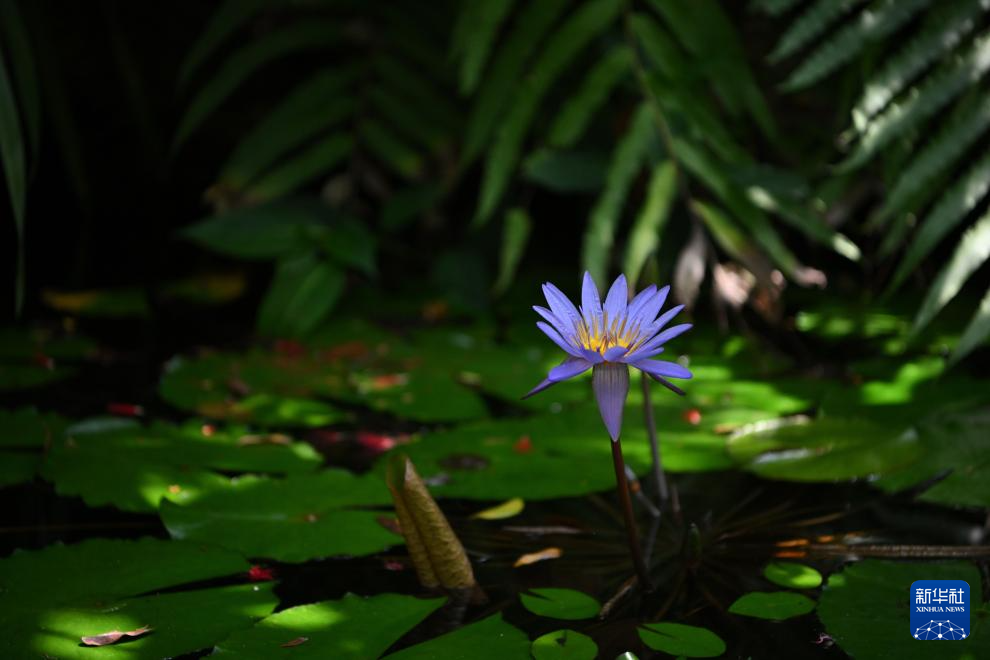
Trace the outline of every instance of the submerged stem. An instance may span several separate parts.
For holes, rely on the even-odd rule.
[[[632,560],[640,582],[646,591],[652,591],[652,585],[648,576],[648,570],[642,556],[638,532],[632,506],[628,483],[625,472],[625,465],[622,453],[620,440],[616,438],[612,443],[612,453],[619,499],[627,534],[627,539]]]
[[[644,419],[649,439],[652,458],[652,465],[653,475],[658,495],[661,510],[669,497],[668,483],[663,468],[653,408],[651,399],[649,379],[646,373],[642,373],[641,378],[644,412]]]

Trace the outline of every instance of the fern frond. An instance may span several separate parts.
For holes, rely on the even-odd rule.
[[[582,265],[599,281],[606,279],[609,254],[614,243],[616,227],[629,190],[645,161],[651,146],[656,139],[653,110],[646,102],[638,107],[627,131],[615,148],[610,164],[605,186],[590,214],[584,238],[582,254]]]
[[[668,160],[660,164],[654,168],[647,186],[646,197],[629,234],[624,262],[623,271],[631,282],[637,281],[647,260],[657,249],[661,235],[670,213],[677,191],[677,180],[678,172],[674,164]]]
[[[870,43],[875,42],[895,32],[918,12],[928,6],[932,0],[877,0],[874,4],[862,11],[851,24],[844,27],[816,49],[801,63],[782,86],[785,91],[793,91],[807,87],[827,76],[856,56]]]
[[[513,99],[511,107],[498,134],[498,138],[487,158],[475,221],[475,225],[482,225],[490,218],[508,185],[510,176],[517,164],[521,147],[534,114],[552,84],[588,43],[611,25],[622,7],[620,0],[592,0],[581,5],[551,37]]]
[[[472,163],[485,147],[500,117],[504,112],[523,73],[528,60],[537,49],[551,27],[567,6],[567,0],[542,0],[527,4],[517,17],[509,31],[506,41],[498,51],[478,92],[465,134],[462,161],[466,164]]]
[[[769,62],[776,63],[796,53],[829,29],[832,25],[864,0],[817,0],[814,4],[804,11],[790,26],[777,43],[774,49],[768,57]]]
[[[783,14],[802,2],[804,0],[751,0],[750,9],[755,11],[759,11],[772,16],[778,16]]]
[[[565,148],[572,146],[584,133],[595,114],[605,102],[612,91],[632,70],[633,54],[624,46],[618,46],[614,48],[591,69],[581,86],[564,104],[550,127],[547,141],[552,147]]]
[[[912,334],[915,335],[928,324],[959,291],[972,274],[990,258],[990,212],[988,212],[962,236],[951,259],[939,273],[932,284],[913,323]]]
[[[364,120],[358,128],[358,132],[365,146],[379,159],[387,165],[397,174],[405,178],[414,178],[419,175],[423,167],[423,160],[420,154],[392,132],[388,127],[376,120]]]
[[[935,9],[933,15],[907,45],[896,54],[888,59],[877,73],[872,76],[864,86],[861,96],[852,111],[854,127],[861,133],[867,127],[867,122],[907,87],[914,78],[931,64],[946,54],[952,52],[975,27],[981,15],[990,9],[990,0],[955,0]]]
[[[965,176],[943,195],[939,201],[922,222],[918,232],[901,261],[890,286],[891,290],[896,289],[903,281],[949,232],[957,226],[969,212],[973,210],[990,191],[990,152],[967,172]]]
[[[460,74],[460,89],[463,94],[469,94],[475,90],[495,39],[502,24],[508,16],[513,6],[513,0],[474,0],[463,5],[455,28],[452,54],[461,61]]]
[[[319,141],[260,177],[256,183],[251,184],[246,193],[250,199],[260,201],[268,201],[292,192],[317,179],[336,166],[350,154],[353,144],[352,136],[345,134],[335,134]]]
[[[950,365],[956,363],[985,341],[990,333],[990,289],[988,289],[977,310],[958,341],[949,360]]]
[[[904,168],[888,195],[884,204],[878,214],[877,224],[881,224],[894,214],[905,210],[909,201],[919,186],[923,185],[940,172],[949,169],[990,127],[990,94],[985,94],[981,97],[974,97],[974,103],[963,103],[959,109],[957,119],[949,121],[932,141],[913,158],[908,166]]]
[[[966,55],[952,62],[939,72],[931,75],[901,103],[893,105],[870,122],[865,132],[853,153],[837,167],[840,172],[848,172],[865,164],[894,139],[917,126],[982,78],[990,68],[990,32],[985,32],[975,41]]]
[[[191,47],[180,69],[178,80],[180,88],[186,86],[194,74],[225,40],[266,7],[270,5],[270,0],[226,0],[216,11],[199,37]]]

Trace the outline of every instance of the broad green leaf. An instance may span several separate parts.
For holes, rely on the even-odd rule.
[[[638,629],[639,637],[648,647],[671,655],[687,657],[714,657],[721,656],[726,650],[726,646],[723,640],[714,633],[706,628],[671,622],[646,623]]]
[[[591,68],[579,89],[564,103],[549,129],[547,140],[548,144],[557,148],[568,148],[574,145],[584,134],[595,115],[607,100],[613,89],[630,75],[634,57],[627,46],[617,46]]]
[[[530,643],[525,633],[504,621],[502,615],[498,613],[438,637],[386,656],[386,660],[435,660],[439,658],[446,660],[530,660]]]
[[[778,592],[753,592],[745,594],[732,603],[728,611],[734,614],[777,621],[804,615],[815,609],[815,602],[802,594],[780,591]]]
[[[644,102],[638,108],[627,131],[613,152],[605,186],[590,214],[584,237],[581,260],[584,267],[596,281],[605,281],[611,249],[615,239],[616,228],[630,188],[643,165],[655,140],[654,119],[651,107]]]
[[[933,281],[913,323],[912,334],[915,335],[933,319],[949,301],[953,299],[971,275],[985,263],[990,256],[990,212],[987,212],[961,237],[953,255]]]
[[[5,173],[6,187],[12,210],[16,240],[15,305],[15,315],[19,316],[23,305],[25,269],[24,237],[27,194],[27,166],[24,141],[21,124],[20,114],[10,81],[5,58],[0,50],[0,165]]]
[[[496,294],[504,293],[513,282],[519,263],[523,256],[528,240],[531,228],[531,219],[525,209],[519,208],[512,208],[506,215],[499,261],[499,271],[493,289]]]
[[[595,660],[598,656],[598,648],[592,638],[576,631],[567,629],[562,629],[541,636],[532,642],[531,649],[532,656],[536,660]]]
[[[563,588],[535,588],[520,594],[520,601],[526,609],[537,615],[556,619],[571,620],[587,619],[596,616],[601,608],[601,604],[594,598],[582,592],[576,590]]]
[[[417,177],[422,170],[423,164],[422,156],[389,128],[377,120],[369,119],[361,122],[358,132],[362,142],[369,151],[397,174],[405,178],[410,179]]]
[[[321,457],[307,444],[292,441],[283,435],[274,443],[261,436],[250,436],[245,429],[214,430],[204,433],[199,424],[192,423],[179,427],[156,421],[149,428],[134,424],[112,429],[90,431],[69,429],[65,436],[54,438],[42,468],[42,476],[55,484],[56,491],[62,495],[80,495],[89,506],[113,505],[127,511],[155,511],[163,499],[184,503],[190,502],[212,490],[229,486],[231,480],[220,473],[251,472],[284,474],[312,471],[321,464]]]
[[[500,27],[511,11],[514,0],[479,0],[464,5],[461,10],[457,28],[454,54],[461,58],[460,75],[460,89],[462,93],[472,93],[477,86]]]
[[[388,531],[376,521],[382,512],[369,507],[387,507],[391,500],[382,478],[375,474],[359,477],[343,470],[335,469],[308,475],[298,475],[280,480],[245,476],[232,482],[230,487],[208,493],[187,505],[178,505],[168,501],[162,502],[160,517],[173,538],[211,544],[232,549],[252,557],[264,557],[292,563],[330,556],[373,554],[402,543],[402,539]]]
[[[271,337],[298,337],[307,335],[329,314],[343,290],[345,275],[338,267],[311,253],[298,256],[283,257],[277,264],[274,278],[258,312],[257,327],[260,334]]]
[[[487,158],[474,223],[479,226],[485,224],[494,212],[503,195],[516,168],[521,150],[534,115],[551,86],[589,42],[609,27],[621,8],[621,3],[616,0],[590,0],[578,7],[548,40],[545,47],[529,72],[518,85],[518,90],[513,96],[513,100],[497,134],[496,141]]]
[[[61,434],[65,426],[65,421],[58,415],[48,414],[42,415],[30,407],[14,411],[0,411],[0,487],[31,481],[41,463],[42,455],[39,450]]]
[[[193,132],[200,128],[213,112],[224,103],[235,90],[260,69],[273,61],[295,53],[325,48],[337,44],[341,29],[337,22],[323,22],[319,20],[311,20],[292,25],[261,37],[231,54],[223,63],[217,72],[192,99],[177,129],[173,142],[173,149],[181,146]]]
[[[539,149],[528,155],[522,166],[522,175],[528,180],[551,190],[568,193],[573,192],[597,192],[604,184],[609,164],[607,154],[599,151]]]
[[[281,649],[294,640],[304,638],[304,642],[290,648],[292,658],[360,660],[379,656],[404,634],[419,623],[443,603],[443,599],[421,599],[401,594],[384,594],[368,597],[347,594],[342,599],[298,606],[283,610],[264,619],[251,628],[238,631],[216,645],[213,655],[265,660],[279,654]]]
[[[623,271],[632,282],[636,282],[648,257],[658,249],[660,238],[667,221],[676,193],[678,172],[674,164],[668,160],[653,169],[648,186],[646,198],[630,233],[625,256]]]
[[[981,574],[973,564],[961,562],[917,562],[868,560],[851,564],[830,576],[820,598],[817,613],[827,632],[842,650],[857,659],[910,658],[918,656],[920,646],[927,657],[950,658],[959,660],[990,657],[990,637],[983,598]],[[926,644],[911,637],[907,612],[911,584],[918,579],[962,579],[969,584],[971,591],[971,629],[967,639],[950,644]]]
[[[247,194],[253,199],[265,201],[281,197],[293,192],[321,177],[327,177],[332,170],[350,154],[353,144],[352,138],[348,135],[334,134],[316,143],[262,175],[248,187]]]
[[[764,568],[764,576],[770,581],[781,586],[796,589],[814,589],[820,586],[822,582],[822,574],[812,567],[791,562],[772,562]]]
[[[255,620],[270,613],[278,603],[269,585],[236,584],[229,586],[199,588],[188,585],[245,572],[250,566],[241,556],[220,549],[148,538],[137,541],[95,539],[70,546],[56,545],[32,552],[20,552],[0,561],[0,609],[6,613],[0,624],[0,654],[10,658],[49,657],[86,660],[96,654],[109,658],[174,657],[206,648],[233,631],[250,626]],[[122,644],[95,649],[80,645],[80,637],[115,630],[131,630],[148,624],[154,632]]]
[[[47,330],[21,327],[0,327],[0,391],[13,391],[38,387],[70,377],[75,373],[78,365],[97,354],[97,346],[87,338],[80,336],[58,336]]]

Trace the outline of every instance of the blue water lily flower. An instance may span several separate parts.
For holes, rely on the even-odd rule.
[[[668,297],[669,285],[659,289],[653,284],[628,301],[627,279],[621,274],[610,287],[603,306],[592,276],[586,272],[583,281],[581,305],[580,310],[552,283],[544,283],[543,290],[550,309],[534,305],[534,309],[544,320],[537,323],[538,327],[570,357],[549,371],[548,377],[525,396],[531,396],[557,383],[593,369],[593,388],[603,421],[613,442],[617,440],[621,430],[623,411],[629,388],[629,366],[637,368],[675,391],[679,391],[666,378],[691,379],[691,371],[676,363],[652,359],[664,351],[663,344],[692,328],[691,323],[664,328],[684,308],[681,304],[657,316]]]

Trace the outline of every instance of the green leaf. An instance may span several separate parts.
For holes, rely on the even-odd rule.
[[[462,93],[471,93],[477,88],[483,70],[500,27],[511,11],[514,0],[479,0],[462,6],[455,33],[454,55],[461,58],[460,77],[460,88]]]
[[[642,642],[652,649],[677,656],[692,657],[714,657],[721,656],[726,650],[726,646],[723,640],[714,633],[706,628],[671,622],[646,623],[637,630]]]
[[[860,140],[852,154],[837,167],[838,172],[849,172],[864,165],[889,144],[939,111],[960,94],[978,83],[990,68],[990,31],[978,37],[967,52],[961,58],[956,58],[926,79],[909,98],[876,116],[866,127]],[[919,0],[904,0],[905,6]]]
[[[878,42],[896,31],[916,14],[930,4],[931,0],[880,0],[867,10],[864,10],[813,51],[791,74],[782,87],[789,92],[805,88],[817,82],[827,76],[859,54],[868,44]]]
[[[990,190],[990,152],[981,159],[942,195],[935,207],[926,214],[919,224],[919,228],[911,244],[906,251],[898,266],[889,289],[892,290],[901,284],[907,277],[949,232],[953,230],[986,196]]]
[[[516,271],[526,248],[531,228],[531,220],[525,209],[515,208],[509,211],[506,216],[499,262],[499,271],[493,289],[496,294],[504,293],[514,280]]]
[[[267,6],[271,5],[271,0],[226,0],[215,12],[203,32],[190,48],[182,64],[179,75],[179,86],[184,87],[196,71],[217,49],[223,41]]]
[[[592,638],[576,631],[567,629],[562,629],[541,636],[532,642],[531,651],[534,660],[595,660],[598,656],[598,648]]]
[[[0,623],[0,655],[11,658],[55,657],[69,659],[87,659],[96,654],[110,658],[152,657],[156,658],[180,656],[208,647],[234,630],[250,626],[255,619],[269,614],[277,604],[270,585],[239,584],[199,589],[188,585],[248,571],[249,565],[242,557],[224,550],[151,538],[133,541],[95,539],[71,546],[53,545],[38,551],[17,553],[0,561],[0,609],[6,613]],[[152,625],[154,632],[120,645],[95,650],[80,645],[80,637],[115,630],[132,630],[144,625]]]
[[[300,660],[331,658],[343,660],[361,660],[379,656],[404,634],[443,604],[443,599],[421,599],[401,594],[384,594],[368,597],[347,594],[341,600],[321,602],[289,608],[267,617],[253,627],[239,631],[217,644],[213,655],[250,659],[255,658],[266,660],[278,654],[279,649],[295,639],[304,638],[304,642],[291,648],[291,656]]]
[[[751,0],[750,6],[752,10],[757,10],[772,16],[779,16],[784,14],[792,9],[797,5],[801,4],[802,0]]]
[[[920,562],[865,560],[851,564],[830,576],[820,599],[817,613],[825,628],[842,650],[856,658],[910,658],[919,656],[919,647],[932,647],[912,638],[908,626],[907,608],[911,584],[918,579],[964,579],[971,587],[972,626],[967,639],[953,644],[938,645],[938,650],[924,651],[933,657],[962,659],[990,657],[990,637],[983,598],[981,574],[973,564],[962,562]]]
[[[583,135],[592,119],[608,98],[612,91],[632,71],[633,55],[626,46],[619,46],[612,49],[590,69],[580,88],[562,105],[549,130],[547,140],[548,144],[557,148],[567,148],[573,146]]]
[[[949,301],[953,299],[972,274],[990,258],[990,210],[962,235],[951,259],[940,271],[931,285],[913,323],[912,332],[914,336],[934,318]]]
[[[816,2],[803,11],[788,27],[776,44],[768,59],[771,63],[778,63],[796,53],[819,38],[824,33],[836,22],[858,5],[866,0],[816,0]]]
[[[522,604],[526,609],[537,615],[556,619],[575,620],[592,618],[598,614],[601,608],[600,603],[592,597],[580,591],[564,588],[535,588],[526,593],[521,593],[519,597]]]
[[[814,589],[820,586],[822,582],[822,575],[812,567],[791,562],[772,562],[764,568],[764,578],[780,586],[796,589]]]
[[[988,289],[980,304],[956,345],[950,358],[950,364],[954,364],[961,360],[986,340],[987,336],[990,335],[990,289]]]
[[[779,621],[803,615],[808,613],[815,609],[815,602],[809,598],[801,594],[789,592],[750,592],[737,599],[729,608],[730,613],[757,618]]]
[[[613,153],[604,189],[598,199],[590,214],[584,238],[581,261],[584,267],[596,281],[605,281],[607,273],[609,259],[617,225],[628,193],[642,167],[655,140],[652,109],[644,102],[638,108],[627,131],[617,145]]]
[[[25,263],[24,241],[27,189],[27,167],[24,141],[18,107],[10,82],[2,50],[0,50],[0,164],[4,170],[7,190],[12,210],[17,245],[16,249],[15,294],[15,315],[20,317],[24,294]]]
[[[216,430],[205,436],[200,424],[192,423],[180,428],[156,421],[147,428],[134,424],[119,428],[86,432],[83,428],[74,427],[65,434],[54,439],[42,467],[42,476],[55,484],[56,492],[62,495],[80,495],[89,506],[113,505],[126,511],[155,511],[163,499],[184,503],[192,501],[209,491],[229,486],[231,479],[220,472],[255,472],[284,474],[310,471],[321,465],[322,459],[310,445],[282,438],[283,444],[239,444],[248,435],[245,429]]]
[[[590,0],[581,5],[549,39],[540,56],[522,81],[517,81],[519,87],[497,134],[497,140],[486,160],[477,210],[474,221],[477,226],[485,224],[494,212],[506,189],[518,162],[520,152],[535,113],[554,82],[589,43],[612,23],[621,8],[621,3],[616,0]]]
[[[512,94],[524,72],[527,62],[542,42],[548,31],[568,5],[567,0],[544,0],[534,3],[525,3],[509,31],[505,43],[499,50],[488,73],[483,79],[474,104],[464,138],[463,160],[465,164],[471,163],[482,152],[505,109],[509,104]]]
[[[227,100],[234,91],[256,72],[273,61],[301,51],[318,50],[337,43],[340,32],[339,23],[313,20],[290,26],[264,36],[231,54],[224,62],[214,77],[207,82],[191,101],[188,108],[179,123],[173,142],[173,150],[182,145],[194,131],[201,127],[211,114]]]
[[[277,265],[274,278],[258,312],[257,327],[260,334],[272,337],[298,337],[307,335],[326,317],[343,291],[345,278],[340,269],[312,254],[305,254],[299,256],[282,258]]]
[[[408,179],[417,178],[423,167],[423,160],[419,153],[398,136],[394,132],[379,121],[368,119],[359,124],[358,132],[363,144],[369,151],[398,175]]]
[[[597,192],[605,182],[608,165],[608,159],[604,153],[598,151],[539,149],[528,156],[523,165],[523,177],[548,189],[560,192]]]
[[[373,554],[402,543],[401,538],[387,531],[376,521],[382,512],[364,507],[387,506],[391,500],[383,480],[377,475],[359,477],[343,470],[333,469],[310,475],[297,475],[282,480],[245,476],[231,483],[230,487],[208,493],[185,506],[163,501],[160,511],[161,518],[173,538],[212,544],[232,549],[252,557],[264,557],[292,563],[328,556]]]
[[[454,631],[386,656],[386,660],[435,660],[439,658],[446,660],[530,660],[530,643],[525,633],[504,621],[502,614],[498,613],[458,629]]]
[[[646,198],[630,232],[625,257],[623,271],[631,282],[636,282],[649,256],[656,252],[673,203],[677,192],[677,179],[678,173],[675,165],[669,161],[665,161],[653,169],[647,188]]]
[[[353,144],[352,138],[348,135],[334,134],[318,142],[264,174],[248,187],[247,194],[253,200],[265,201],[281,197],[293,192],[321,177],[328,177],[331,171],[350,154]]]

